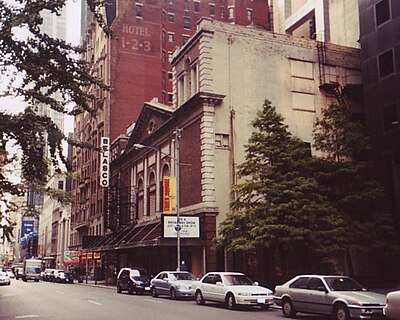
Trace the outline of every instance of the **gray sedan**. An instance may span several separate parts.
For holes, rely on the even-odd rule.
[[[331,315],[334,320],[348,320],[352,318],[366,319],[371,318],[382,317],[385,304],[385,296],[380,294],[368,291],[349,277],[343,276],[302,275],[296,277],[282,285],[276,286],[274,299],[275,303],[282,307],[283,315],[288,318],[294,317],[297,312],[310,313],[325,315]]]
[[[183,271],[163,271],[153,278],[150,283],[152,296],[156,297],[160,295],[166,295],[173,299],[180,297],[193,297],[192,288],[192,282],[196,280],[195,276],[189,272]]]

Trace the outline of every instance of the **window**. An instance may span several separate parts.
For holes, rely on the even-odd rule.
[[[309,278],[307,277],[302,277],[296,280],[296,281],[289,285],[290,288],[293,288],[306,289],[308,284]]]
[[[399,123],[396,104],[394,104],[383,108],[383,121],[384,129],[385,131],[389,131],[395,129],[399,127]]]
[[[184,29],[191,29],[190,22],[190,18],[186,17],[184,17],[183,20]]]
[[[173,102],[173,94],[172,93],[168,93],[168,102],[171,103]]]
[[[228,7],[228,17],[229,19],[233,19],[234,17],[234,12],[235,8],[233,7]]]
[[[183,35],[183,43],[185,44],[190,38],[190,36],[188,35]]]
[[[170,52],[168,54],[168,62],[171,63],[173,59],[173,54],[174,53]]]
[[[220,14],[221,18],[224,18],[225,16],[225,8],[224,7],[220,7]]]
[[[162,103],[165,104],[166,104],[166,93],[164,92],[162,92]]]
[[[166,63],[166,53],[163,49],[162,54],[162,63]]]
[[[195,1],[194,4],[194,11],[197,13],[199,13],[200,9],[200,2]]]
[[[210,16],[211,15],[215,15],[215,4],[210,4],[209,9]]]
[[[170,23],[174,23],[175,19],[175,15],[172,13],[168,13],[168,20]]]
[[[189,81],[190,93],[191,96],[195,95],[198,91],[198,73],[197,64],[193,64],[190,69],[190,77]]]
[[[312,290],[325,291],[326,289],[326,288],[321,279],[317,278],[311,278],[308,284],[308,289]]]
[[[184,10],[187,11],[189,10],[189,0],[184,0]]]
[[[162,84],[165,85],[166,81],[166,71],[163,71],[162,74]]]
[[[164,31],[162,31],[162,43],[165,44],[166,40],[166,32]]]
[[[227,134],[216,133],[215,136],[215,147],[218,148],[229,148],[229,135]]]
[[[136,17],[143,17],[143,5],[138,3],[135,4],[136,12]]]
[[[174,41],[174,33],[170,32],[168,34],[168,42],[173,43]]]
[[[383,0],[376,4],[375,9],[376,25],[379,26],[390,19],[390,6],[389,0]]]
[[[168,81],[171,82],[172,82],[173,77],[173,73],[172,72],[168,72]]]
[[[247,19],[248,21],[252,21],[253,20],[252,13],[253,13],[252,9],[247,9]]]
[[[391,74],[394,73],[394,63],[393,52],[394,51],[390,50],[378,56],[379,70],[379,74],[381,78],[382,78]]]

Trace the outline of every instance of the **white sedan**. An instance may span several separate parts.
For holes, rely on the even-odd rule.
[[[11,284],[10,277],[6,274],[8,273],[0,271],[0,285],[9,285]]]
[[[203,305],[207,301],[221,302],[225,304],[228,309],[235,309],[237,305],[258,306],[267,311],[273,303],[273,292],[269,289],[258,285],[258,283],[254,283],[246,276],[242,273],[232,272],[211,272],[206,274],[198,281],[193,282],[192,287],[195,294],[196,303],[199,305]]]
[[[384,315],[388,318],[391,319],[396,320],[400,320],[400,291],[392,291],[394,292],[389,292],[386,296],[386,304],[383,310]]]

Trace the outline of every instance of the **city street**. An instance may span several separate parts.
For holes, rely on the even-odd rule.
[[[258,308],[250,308],[243,310],[230,311],[218,304],[208,303],[204,306],[197,306],[194,301],[172,301],[166,298],[153,298],[148,295],[139,295],[119,294],[114,290],[107,288],[88,286],[77,284],[61,284],[45,282],[28,282],[12,279],[12,285],[0,287],[0,320],[23,319],[51,319],[64,320],[77,319],[81,320],[90,319],[100,320],[104,319],[121,320],[125,319],[160,320],[178,319],[183,320],[227,319],[231,320],[276,319],[284,319],[280,310],[262,311]],[[312,316],[300,316],[299,319],[319,319]]]

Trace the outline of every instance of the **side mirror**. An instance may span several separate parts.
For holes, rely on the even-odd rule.
[[[219,281],[215,283],[217,284],[215,285],[222,286],[223,286],[223,283],[220,281]]]
[[[254,282],[253,284],[254,286],[258,286],[260,284],[258,282]]]

